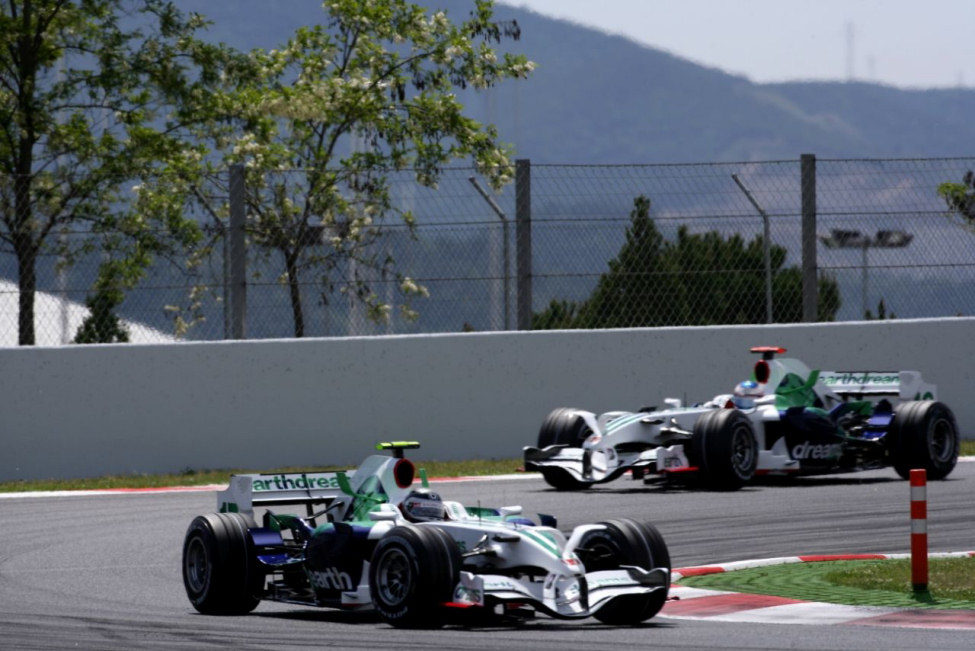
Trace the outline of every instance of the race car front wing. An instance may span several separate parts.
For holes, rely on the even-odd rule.
[[[592,449],[571,447],[564,445],[553,445],[542,448],[527,446],[522,449],[526,471],[540,471],[544,468],[557,468],[567,473],[576,481],[588,483],[601,483],[611,481],[629,470],[634,470],[636,475],[642,477],[648,473],[663,474],[690,471],[698,469],[689,463],[683,444],[675,444],[667,447],[662,446],[646,449],[637,453],[618,453],[611,449]]]
[[[538,580],[527,580],[507,576],[461,572],[460,579],[454,593],[454,606],[465,606],[492,607],[499,604],[514,604],[531,606],[553,617],[565,619],[586,618],[618,598],[630,595],[648,594],[661,590],[667,590],[670,582],[670,571],[664,567],[647,570],[631,566],[625,566],[619,569],[595,571],[579,576],[552,574]]]

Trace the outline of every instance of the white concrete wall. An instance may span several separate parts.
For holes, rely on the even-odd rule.
[[[834,370],[917,370],[938,385],[940,398],[955,410],[963,435],[975,435],[975,406],[970,397],[975,378],[975,318],[777,326],[745,326],[511,333],[485,333],[371,338],[0,349],[0,480],[233,467],[265,468],[274,466],[358,462],[379,439],[419,439],[424,445],[415,458],[519,457],[522,445],[534,443],[541,420],[555,406],[575,406],[600,411],[658,405],[667,395],[697,401],[725,391],[749,375],[754,358],[747,350],[751,345],[781,345],[813,367]]]

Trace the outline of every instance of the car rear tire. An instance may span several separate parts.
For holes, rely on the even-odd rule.
[[[575,408],[558,408],[549,413],[543,422],[538,435],[538,448],[544,448],[551,445],[565,445],[571,447],[581,447],[584,441],[593,433]],[[578,480],[565,470],[555,467],[547,467],[540,470],[545,481],[552,487],[558,490],[579,490],[587,488],[592,484]]]
[[[758,458],[758,447],[751,421],[737,409],[717,409],[705,413],[696,421],[687,451],[690,463],[699,468],[699,476],[703,484],[715,490],[738,490],[754,476]]]
[[[632,565],[647,570],[658,568],[670,570],[671,564],[668,549],[659,531],[651,523],[639,522],[626,517],[599,523],[606,529],[587,532],[583,537],[576,551],[587,572],[616,569],[624,565]],[[650,619],[660,611],[666,601],[669,587],[647,594],[618,597],[595,612],[593,616],[601,622],[616,625],[634,625]]]
[[[938,480],[946,478],[956,465],[959,451],[959,435],[953,412],[943,403],[935,401],[909,401],[896,406],[888,435],[891,442],[891,454],[894,468],[902,478],[909,479],[911,469],[922,468],[927,471],[927,479]]]
[[[210,615],[241,615],[251,612],[259,603],[263,588],[264,574],[256,557],[248,528],[255,524],[240,513],[216,513],[196,517],[189,526],[184,540],[182,562],[184,586],[190,602],[197,611]]]
[[[445,603],[451,601],[459,576],[462,560],[459,548],[449,534],[434,526],[407,525],[394,527],[381,538],[372,554],[369,571],[369,583],[373,604],[382,619],[393,626],[401,628],[435,628],[444,625],[446,616]]]

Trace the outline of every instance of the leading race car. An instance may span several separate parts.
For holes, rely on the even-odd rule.
[[[536,447],[524,447],[525,470],[539,470],[547,483],[559,490],[585,489],[596,483],[612,481],[627,471],[647,482],[661,478],[694,477],[713,488],[733,491],[758,475],[822,474],[892,466],[906,480],[911,468],[925,468],[931,479],[944,479],[957,462],[959,439],[955,419],[949,407],[935,400],[936,388],[914,371],[886,372],[866,371],[840,372],[812,371],[799,360],[775,356],[787,351],[779,347],[755,347],[750,350],[762,356],[753,368],[751,378],[738,384],[732,394],[722,394],[700,405],[684,408],[678,399],[665,399],[665,409],[648,408],[635,412],[615,411],[599,415],[572,407],[553,410],[542,424]]]
[[[431,490],[423,470],[417,486],[415,465],[404,457],[403,450],[419,447],[415,441],[379,444],[376,448],[392,450],[394,456],[370,455],[354,472],[236,475],[218,496],[219,512],[194,518],[184,539],[182,565],[185,590],[193,606],[204,614],[246,614],[263,599],[302,605],[354,609],[374,608],[383,620],[397,627],[441,626],[453,608],[469,613],[529,617],[537,611],[565,620],[591,616],[610,624],[635,624],[653,617],[666,601],[670,580],[670,560],[666,545],[654,526],[625,518],[578,526],[567,536],[557,529],[555,518],[541,514],[539,524],[521,515],[521,507],[481,508],[443,500]],[[255,509],[301,504],[307,511],[302,515],[264,511],[260,526],[255,522]]]

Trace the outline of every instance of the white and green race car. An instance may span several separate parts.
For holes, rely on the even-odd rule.
[[[183,580],[190,603],[204,614],[245,614],[264,600],[345,609],[375,609],[384,621],[399,627],[424,627],[445,624],[450,612],[527,617],[539,612],[565,620],[592,616],[611,624],[636,624],[654,616],[666,601],[670,579],[670,558],[661,534],[650,524],[623,518],[577,527],[567,535],[556,528],[555,518],[541,514],[537,523],[521,515],[522,507],[481,508],[444,500],[430,489],[425,473],[404,457],[403,450],[419,446],[413,442],[381,443],[376,448],[392,450],[394,456],[370,455],[355,471],[298,473],[232,476],[228,489],[218,494],[218,512],[194,518],[183,542]],[[304,506],[304,514],[279,513],[279,507]]]
[[[664,399],[665,408],[647,408],[637,412],[617,411],[598,414],[575,408],[556,409],[543,421],[536,446],[524,447],[525,469],[540,471],[548,484],[560,490],[575,490],[614,480],[630,470],[634,479],[653,481],[661,478],[692,477],[716,489],[737,489],[757,475],[825,474],[891,466],[906,479],[911,468],[925,468],[930,479],[942,479],[952,471],[958,458],[959,438],[955,419],[949,407],[936,400],[936,386],[925,381],[917,371],[813,371],[797,359],[776,357],[786,349],[766,346],[750,349],[761,355],[748,379],[738,384],[733,393],[719,395],[701,404],[685,408],[678,399]]]

